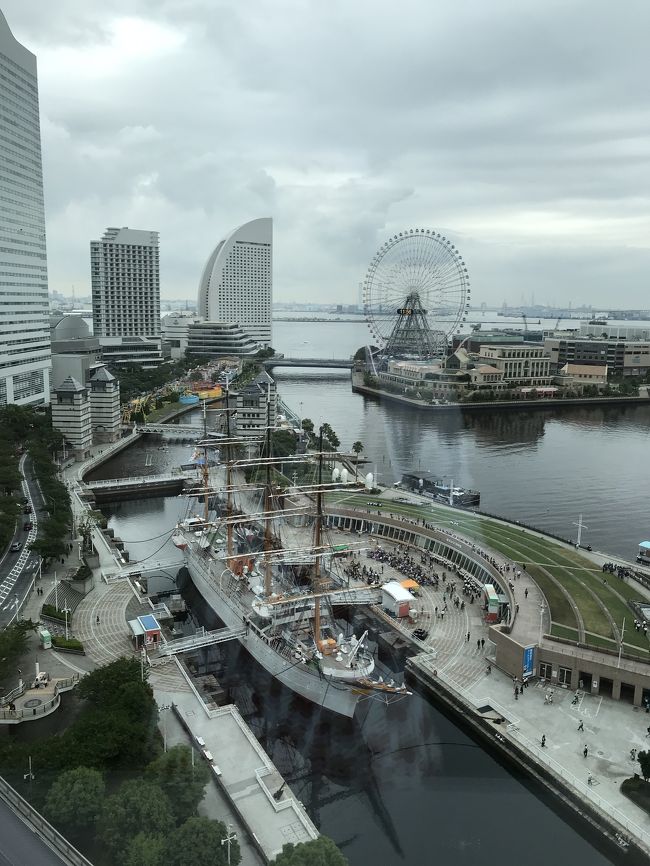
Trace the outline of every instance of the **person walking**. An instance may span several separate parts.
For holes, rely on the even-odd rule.
[[[467,632],[466,639],[468,643],[470,640],[470,632]]]
[[[635,748],[632,748],[630,751],[630,758],[633,762],[636,761],[636,755],[637,753]]]
[[[546,739],[545,735],[542,735],[541,742],[541,747],[544,748],[546,747]]]
[[[583,755],[585,759],[588,755],[588,748],[586,744],[585,745],[583,751]]]
[[[583,720],[580,720],[577,730],[580,731],[584,731],[584,725]]]
[[[100,623],[100,618],[98,614],[96,617],[96,624],[99,625]]]

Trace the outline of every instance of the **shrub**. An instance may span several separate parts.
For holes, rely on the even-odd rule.
[[[55,635],[52,638],[52,644],[55,648],[73,650],[83,652],[84,648],[82,642],[74,638],[67,638]]]
[[[50,618],[65,621],[66,615],[64,611],[57,609],[54,605],[48,604],[44,604],[42,607],[41,614]]]

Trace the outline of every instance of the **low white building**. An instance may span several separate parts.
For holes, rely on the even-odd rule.
[[[394,616],[400,618],[409,616],[412,602],[415,602],[415,597],[397,581],[392,581],[382,585],[382,607]]]
[[[567,377],[583,384],[606,385],[608,376],[608,365],[577,364],[567,363],[558,371],[562,377]]]
[[[116,367],[136,365],[146,369],[154,369],[161,365],[164,360],[161,338],[131,337],[121,337],[99,337],[102,361],[107,364]]]

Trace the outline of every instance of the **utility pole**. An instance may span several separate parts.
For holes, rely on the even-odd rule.
[[[159,712],[164,713],[163,720],[163,736],[164,752],[167,753],[167,712],[171,709],[171,705],[164,704],[159,706]]]
[[[231,862],[231,843],[237,839],[236,833],[232,832],[233,828],[229,822],[227,825],[227,834],[225,838],[221,841],[221,845],[227,845],[227,860],[228,866],[230,866]]]
[[[623,619],[621,632],[619,646],[618,660],[617,667],[620,668],[623,645],[624,634],[625,628],[625,616]]]
[[[581,543],[582,529],[589,529],[582,521],[582,514],[580,514],[578,522],[572,524],[578,527],[577,539],[576,546],[580,547]]]

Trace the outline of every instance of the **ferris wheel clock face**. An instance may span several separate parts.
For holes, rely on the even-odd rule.
[[[363,283],[364,315],[374,338],[383,349],[400,320],[417,312],[421,315],[423,310],[429,327],[441,343],[447,343],[455,333],[459,332],[469,310],[470,288],[467,268],[455,245],[441,234],[429,229],[410,229],[393,236],[381,246],[371,261]]]

